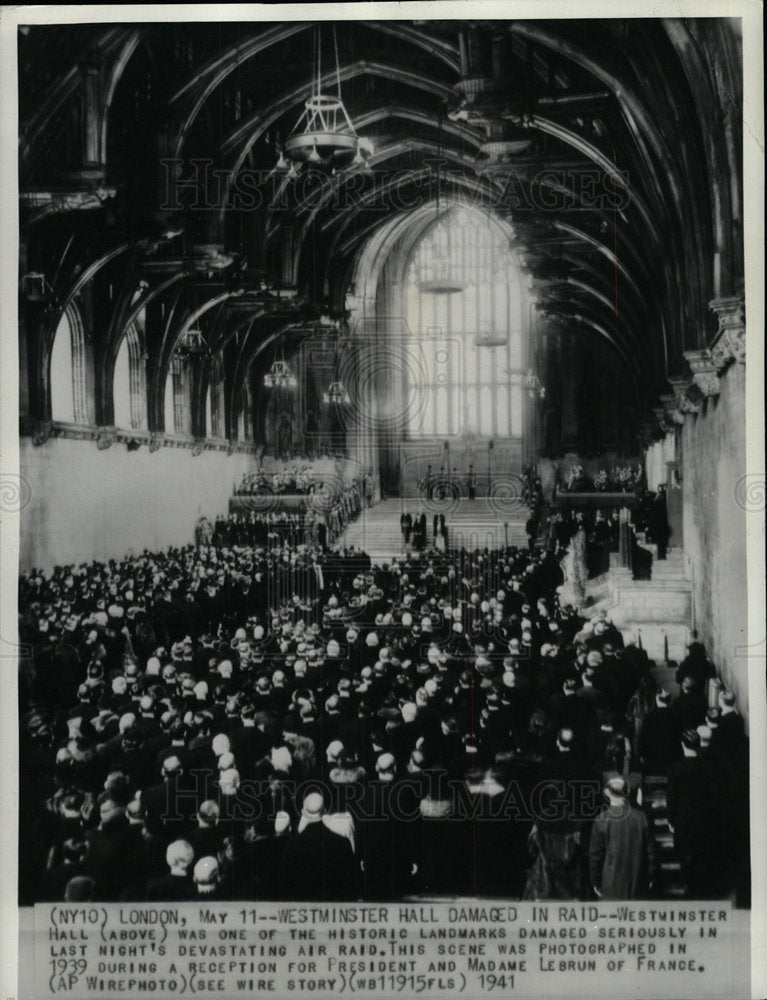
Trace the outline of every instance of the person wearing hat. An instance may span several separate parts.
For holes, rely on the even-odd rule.
[[[217,857],[208,856],[200,858],[195,864],[193,871],[193,881],[196,888],[196,896],[200,901],[204,900],[209,901],[221,898],[220,887],[220,876],[219,863]]]
[[[403,512],[400,516],[400,524],[403,543],[403,547],[406,548],[409,546],[410,542],[413,524],[413,520],[412,515],[408,512]]]
[[[531,839],[535,854],[534,862],[529,872],[524,892],[524,899],[582,899],[586,890],[584,865],[590,822],[595,818],[594,805],[602,785],[599,773],[580,757],[573,730],[561,729],[556,736],[556,753],[538,766],[532,808],[535,818]]]
[[[186,831],[191,826],[197,809],[198,793],[197,783],[194,776],[185,772],[182,762],[178,755],[174,754],[163,759],[161,772],[163,780],[159,783],[145,788],[141,791],[141,801],[144,811],[146,828],[151,834],[159,836],[171,836],[177,831]]]
[[[97,897],[103,901],[117,901],[126,883],[128,875],[123,865],[126,844],[128,837],[128,822],[126,817],[124,804],[107,791],[100,793],[96,804],[98,823],[97,828],[87,830],[85,837],[87,848],[84,864],[85,873],[94,880]]]
[[[680,727],[683,731],[689,729],[695,729],[704,722],[707,709],[706,699],[703,690],[699,688],[695,677],[690,674],[685,674],[682,679],[678,695],[673,704],[673,710],[677,713]]]
[[[682,862],[682,873],[687,885],[688,899],[707,899],[710,889],[709,870],[718,862],[713,852],[718,840],[715,835],[717,818],[712,811],[712,773],[700,756],[700,738],[696,730],[684,730],[680,742],[683,757],[671,764],[668,770],[667,799],[668,824],[674,835],[674,849]]]
[[[321,792],[309,792],[301,803],[301,814],[296,834],[288,841],[283,854],[280,884],[280,895],[283,899],[327,902],[336,901],[356,901],[358,892],[355,857],[349,840],[330,829],[324,821],[326,807]]]
[[[566,676],[562,683],[561,690],[549,702],[549,709],[554,725],[559,729],[567,728],[573,730],[577,740],[581,741],[585,740],[587,730],[593,726],[594,716],[587,702],[577,697],[578,681],[572,676]]]
[[[671,764],[681,756],[680,747],[681,727],[679,717],[672,709],[670,694],[664,690],[658,690],[655,697],[655,704],[645,716],[642,722],[638,743],[638,752],[644,766],[645,773],[652,775],[666,775]]]
[[[84,863],[87,852],[87,846],[80,833],[78,837],[64,840],[61,849],[61,859],[60,863],[49,868],[42,874],[38,886],[37,898],[39,902],[63,902],[67,884],[71,879],[86,875]]]
[[[163,764],[166,758],[176,756],[185,768],[188,762],[188,757],[186,748],[191,734],[188,725],[171,713],[166,721],[167,740],[157,751],[154,761],[153,775],[156,776],[162,773]]]
[[[654,845],[646,814],[630,803],[628,786],[622,777],[616,776],[607,781],[604,788],[605,807],[599,812],[592,826],[589,847],[589,865],[590,881],[595,895],[602,900],[630,900],[647,898],[654,876]]]
[[[692,677],[700,691],[705,691],[708,680],[715,677],[715,670],[706,653],[705,647],[697,638],[695,631],[691,640],[687,647],[686,655],[677,669],[675,679],[680,686],[686,676]]]
[[[264,735],[256,723],[256,710],[252,700],[242,701],[240,708],[240,725],[230,731],[230,738],[231,750],[241,767],[243,779],[253,778],[253,770],[256,761],[262,757],[267,749]]]
[[[196,815],[197,826],[188,833],[186,839],[193,849],[194,857],[216,856],[221,848],[224,832],[219,822],[220,816],[220,809],[218,803],[213,798],[202,801]]]
[[[742,771],[748,756],[748,745],[743,718],[737,710],[734,693],[723,688],[720,692],[718,698],[719,715],[716,727],[713,732],[711,742],[718,752],[722,754]]]
[[[394,901],[412,890],[414,876],[417,872],[419,801],[411,782],[398,779],[398,767],[394,755],[384,751],[375,760],[375,777],[367,783],[361,808],[357,842],[361,861],[360,888],[365,901]]]

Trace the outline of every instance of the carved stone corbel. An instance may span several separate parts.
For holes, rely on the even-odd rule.
[[[192,456],[195,457],[201,455],[205,448],[205,439],[199,439],[195,439],[195,440],[191,450],[192,452]]]
[[[105,450],[111,447],[115,443],[116,437],[116,433],[114,429],[102,429],[97,433],[96,442],[98,450]]]
[[[683,352],[691,370],[693,383],[703,397],[715,397],[719,395],[720,385],[716,364],[710,350],[705,349]]]
[[[711,354],[718,371],[727,368],[731,362],[745,364],[745,302],[742,296],[731,297],[712,300],[709,304],[709,308],[716,313],[719,325],[717,333],[711,345]]]
[[[46,443],[53,431],[53,425],[52,421],[42,421],[35,424],[32,429],[31,438],[33,445],[38,447]]]
[[[148,445],[150,454],[151,453],[157,452],[162,446],[163,439],[161,434],[154,432],[150,436]]]
[[[667,415],[666,411],[664,407],[657,407],[652,410],[655,416],[659,427],[664,434],[671,432],[674,428],[674,426]]]
[[[660,398],[668,422],[672,425],[680,425],[684,423],[684,415],[680,410],[677,403],[677,397],[673,394],[662,394]]]
[[[691,379],[683,376],[679,376],[667,379],[670,385],[676,399],[677,407],[682,414],[696,414],[699,410],[699,404],[690,398],[689,394],[692,383]]]

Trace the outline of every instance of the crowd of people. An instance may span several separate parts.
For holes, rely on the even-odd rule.
[[[641,464],[616,466],[608,470],[602,467],[594,477],[587,474],[582,465],[574,464],[568,468],[564,475],[559,474],[556,486],[556,492],[617,492],[632,493],[643,488],[646,483],[644,471]]]
[[[300,466],[296,465],[273,471],[260,470],[245,475],[240,483],[234,490],[234,496],[275,496],[293,495],[322,498],[335,495],[338,491],[338,483],[336,477],[320,473],[310,465]],[[369,470],[341,488],[341,493],[345,489],[354,488],[365,501],[368,507],[372,505],[374,497],[374,476]]]
[[[578,534],[582,534],[582,542],[575,543],[576,548],[583,547],[584,579],[592,578],[609,570],[609,553],[618,551],[620,518],[618,510],[614,509],[606,512],[600,510],[590,511],[562,510],[550,514],[546,520],[543,542],[548,549],[556,554],[564,555],[573,545],[573,540]]]
[[[423,552],[429,543],[429,527],[425,511],[421,510],[414,515],[404,510],[400,516],[400,526],[404,550],[412,549],[418,552]],[[436,552],[447,552],[448,542],[448,532],[444,513],[434,513],[431,526],[431,544]]]
[[[304,543],[307,530],[311,532],[313,525],[317,523],[316,513],[302,507],[277,510],[261,511],[250,510],[234,511],[227,516],[220,515],[215,521],[211,541],[214,546],[218,548],[235,545],[242,546],[249,545],[253,546],[278,545],[284,542],[295,546]]]
[[[244,476],[240,484],[235,491],[235,495],[249,495],[268,494],[272,495],[291,494],[307,495],[313,488],[320,488],[324,482],[310,465],[299,466],[295,465],[274,471],[259,470]]]
[[[316,488],[312,486],[305,499],[293,504],[270,497],[263,507],[234,506],[228,516],[220,515],[212,527],[209,541],[217,548],[234,545],[271,545],[284,543],[294,546],[304,544],[317,546],[324,551],[342,535],[347,525],[357,518],[365,505],[372,506],[372,497],[366,493],[367,478],[362,476],[335,489],[323,484]],[[197,541],[200,545],[204,536],[198,532]]]
[[[549,550],[414,551],[379,567],[360,551],[287,544],[260,546],[239,540],[232,544],[187,547],[27,575],[20,580],[21,704],[20,901],[213,899],[390,900],[413,894],[461,894],[532,899],[638,898],[653,893],[653,825],[643,803],[643,775],[667,777],[669,812],[692,898],[718,895],[731,887],[747,822],[747,740],[731,694],[722,692],[719,709],[709,710],[705,692],[712,667],[697,644],[678,670],[679,696],[657,689],[647,657],[602,615],[589,623],[558,601],[559,557]]]

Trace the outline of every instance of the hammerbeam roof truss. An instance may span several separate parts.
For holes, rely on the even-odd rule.
[[[123,296],[135,304],[130,275],[146,283],[147,303],[177,301],[179,284],[195,284],[195,308],[168,308],[158,351],[165,368],[176,340],[198,317],[215,324],[215,353],[228,348],[227,322],[238,331],[238,376],[290,317],[252,293],[274,257],[288,258],[295,284],[333,290],[337,307],[363,243],[407,205],[456,196],[493,209],[513,227],[518,249],[534,275],[544,275],[552,261],[565,269],[565,280],[555,292],[539,291],[543,309],[609,338],[652,393],[674,369],[683,352],[704,344],[711,322],[706,303],[715,296],[737,294],[742,265],[738,38],[727,23],[639,19],[630,21],[337,21],[338,78],[330,24],[323,26],[323,86],[340,87],[357,132],[372,145],[371,170],[340,174],[294,191],[273,173],[278,147],[297,121],[312,85],[315,26],[311,22],[206,24],[31,28],[20,37],[20,181],[23,197],[71,195],[73,172],[106,190],[95,211],[81,212],[63,197],[59,214],[29,225],[28,246],[56,237],[58,223],[102,230],[91,260],[85,252],[75,269],[61,268],[56,302],[66,304],[89,282],[122,267]],[[62,164],[56,145],[62,134],[87,133],[84,104],[88,74],[98,80],[90,161]],[[187,189],[168,201],[169,162],[185,179],[204,161],[217,181],[215,204],[198,205]],[[525,152],[483,171],[479,150],[488,139],[530,139]],[[137,306],[105,324],[114,342],[104,349],[112,359]],[[196,255],[211,245],[219,248],[214,281]],[[253,201],[243,206],[244,185]]]

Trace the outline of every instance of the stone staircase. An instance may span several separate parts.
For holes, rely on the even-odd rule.
[[[470,501],[466,499],[444,503],[424,504],[421,498],[385,500],[371,508],[364,509],[356,521],[347,526],[340,541],[342,545],[358,547],[369,553],[374,562],[388,560],[404,554],[400,523],[400,515],[406,511],[414,515],[423,509],[427,519],[427,551],[433,544],[432,522],[435,513],[444,512],[447,530],[449,549],[496,547],[507,545],[527,547],[527,537],[525,529],[528,512],[523,502],[515,500],[478,498]]]
[[[671,899],[684,897],[687,889],[683,876],[681,864],[674,850],[673,833],[669,825],[667,813],[667,778],[663,776],[655,776],[647,775],[643,782],[644,807],[647,813],[654,844],[656,874],[655,878],[654,895],[660,898]]]
[[[582,613],[589,619],[595,619],[603,610],[623,633],[625,641],[635,641],[645,649],[650,659],[657,662],[676,661],[683,659],[692,628],[692,586],[687,571],[687,561],[683,550],[668,548],[666,560],[653,559],[651,580],[633,580],[631,571],[620,566],[617,554],[611,552],[611,567],[609,572],[589,581],[586,590],[586,606]],[[639,543],[657,556],[657,549],[640,539]]]

